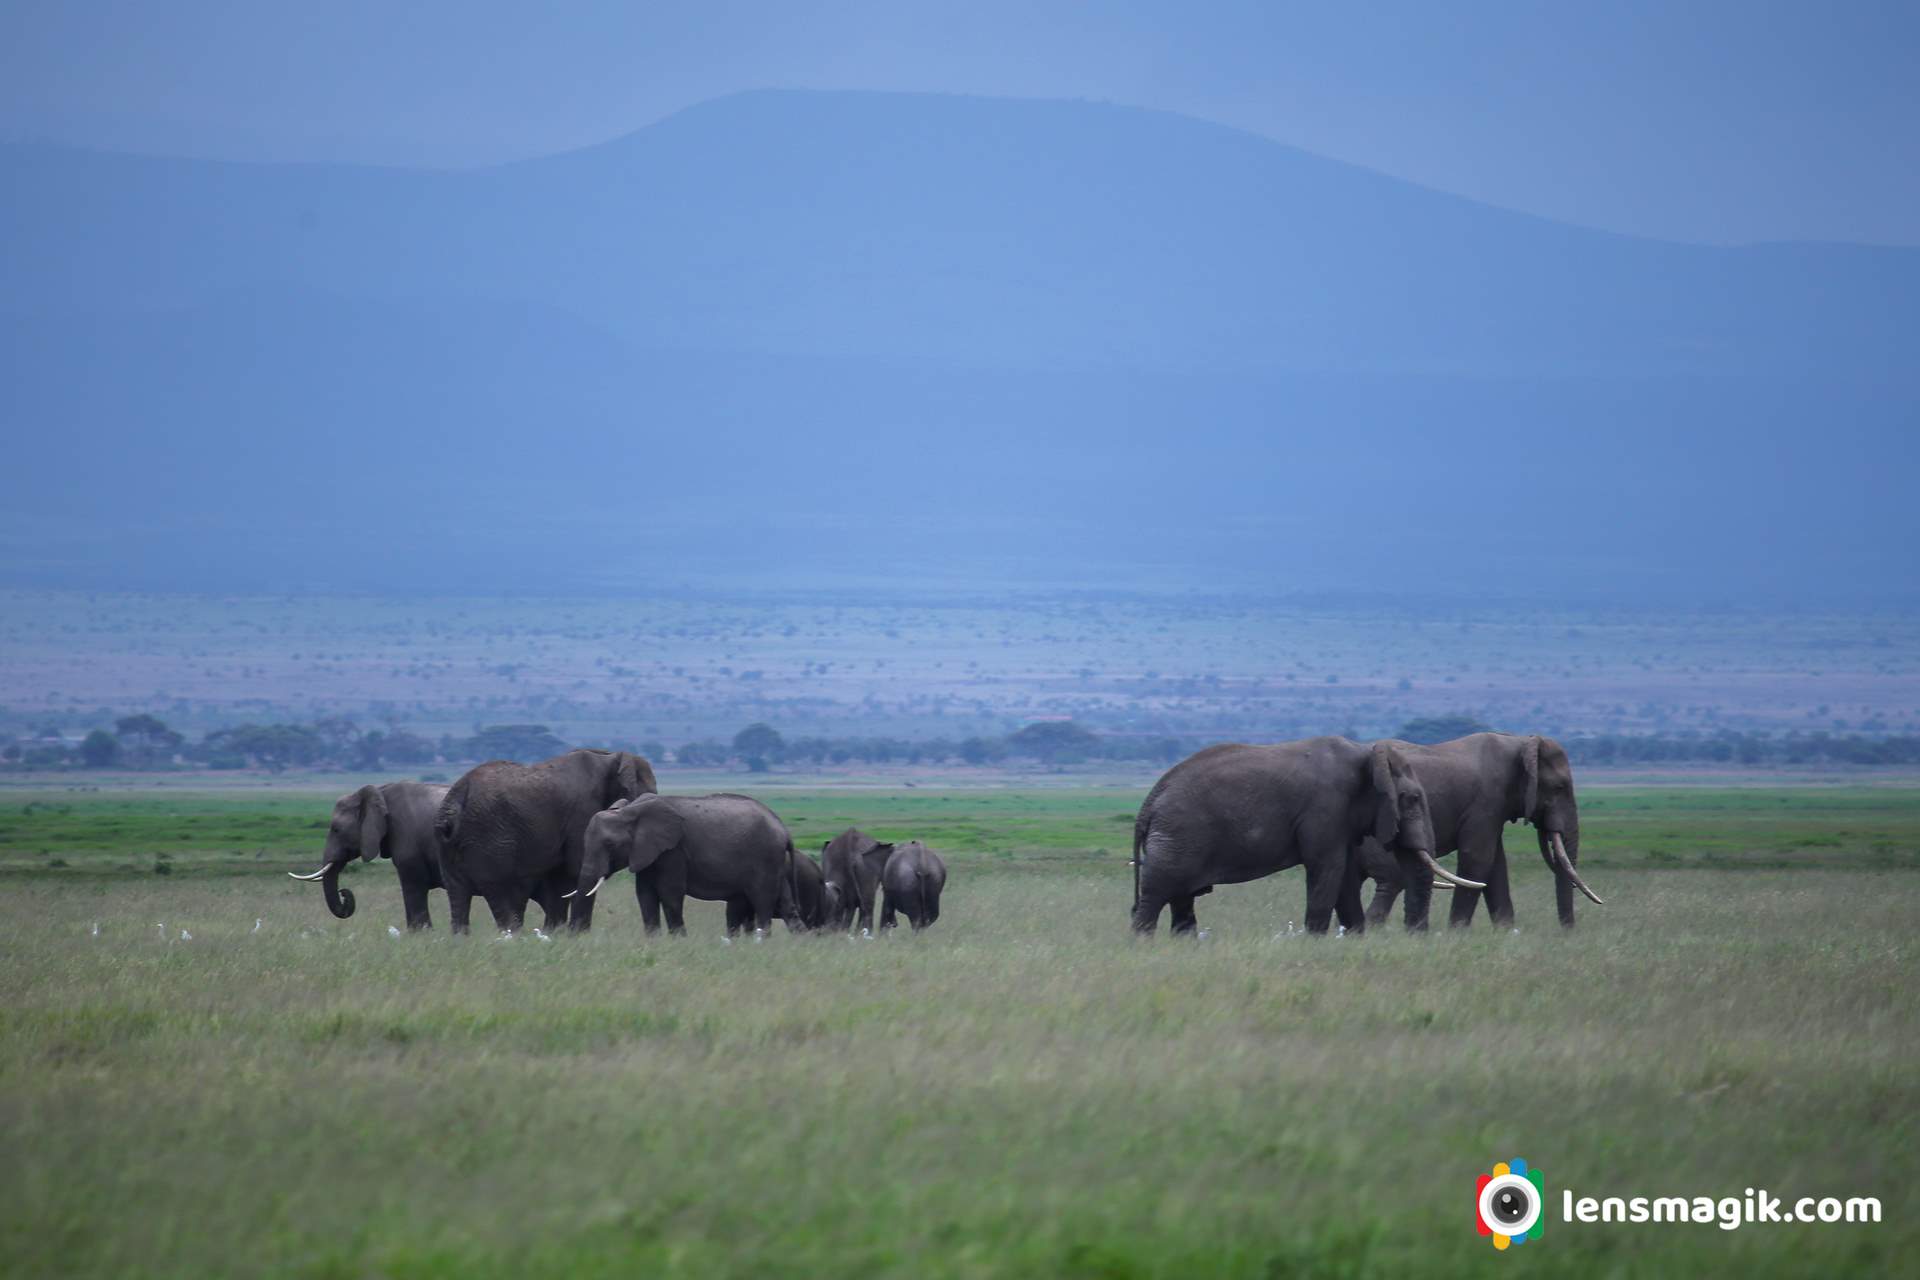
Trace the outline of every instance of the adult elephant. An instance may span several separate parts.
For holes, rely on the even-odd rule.
[[[856,828],[850,828],[823,845],[821,857],[827,927],[843,932],[850,930],[857,913],[861,930],[871,935],[880,894],[881,875],[894,844],[878,841]]]
[[[454,932],[466,932],[472,895],[483,895],[500,929],[510,931],[520,928],[528,898],[537,894],[545,901],[565,895],[580,878],[586,828],[594,815],[615,803],[658,791],[652,765],[636,754],[597,749],[577,749],[534,765],[497,760],[474,767],[453,784],[435,816]],[[561,908],[561,918],[580,931],[590,927],[593,903],[589,900]]]
[[[355,895],[338,887],[339,872],[357,857],[369,862],[386,857],[393,862],[402,890],[407,928],[430,928],[427,895],[430,890],[444,887],[438,839],[434,831],[435,816],[450,788],[419,782],[368,784],[339,798],[334,804],[319,869],[308,874],[288,873],[296,880],[320,882],[327,907],[336,918],[346,919],[355,913]]]
[[[1134,845],[1135,893],[1132,922],[1137,933],[1153,933],[1161,910],[1172,905],[1175,932],[1194,930],[1193,899],[1218,884],[1247,882],[1299,864],[1305,867],[1307,884],[1306,927],[1310,933],[1325,933],[1336,911],[1346,929],[1363,929],[1358,871],[1350,856],[1363,837],[1371,835],[1409,864],[1432,866],[1432,830],[1421,780],[1401,750],[1390,744],[1363,745],[1341,737],[1322,737],[1272,745],[1224,744],[1204,749],[1174,767],[1154,785],[1136,817]]]
[[[1525,820],[1533,825],[1541,855],[1555,878],[1556,902],[1560,924],[1571,928],[1575,922],[1575,890],[1602,904],[1576,870],[1580,847],[1579,816],[1570,761],[1565,749],[1553,738],[1488,732],[1431,745],[1390,743],[1413,763],[1425,787],[1434,830],[1434,854],[1459,853],[1458,874],[1484,882],[1489,917],[1498,925],[1510,926],[1514,918],[1503,832],[1506,823]],[[1369,924],[1384,923],[1400,890],[1407,892],[1405,916],[1408,929],[1427,928],[1431,881],[1420,867],[1408,874],[1377,842],[1367,841],[1360,850],[1363,874],[1376,879],[1376,890],[1366,912]],[[1470,925],[1482,894],[1467,888],[1454,893],[1449,922],[1456,927]]]
[[[729,910],[729,934],[749,925],[763,934],[776,914],[793,924],[800,916],[789,879],[794,851],[786,826],[766,805],[743,795],[719,794],[700,797],[645,796],[594,814],[587,827],[575,903],[590,903],[610,875],[623,867],[633,871],[643,923],[648,934],[658,932],[663,914],[672,933],[684,933],[684,898],[744,903],[740,916]]]

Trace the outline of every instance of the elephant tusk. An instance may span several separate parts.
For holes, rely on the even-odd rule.
[[[585,896],[590,898],[595,895],[607,880],[607,876],[602,875],[593,887],[586,892]]]
[[[568,892],[562,895],[562,899],[565,900],[571,899],[577,896],[578,890]]]
[[[1576,888],[1596,905],[1604,905],[1604,901],[1586,885],[1574,867],[1566,850],[1561,834],[1555,831],[1550,838],[1557,860],[1559,869],[1568,877]]]
[[[1451,886],[1468,889],[1478,890],[1486,888],[1484,882],[1477,882],[1457,876],[1438,865],[1428,851],[1420,850],[1417,854],[1435,876],[1437,881],[1443,881]]]
[[[310,874],[287,873],[291,878],[305,882],[311,882],[321,880],[330,868],[324,867]]]

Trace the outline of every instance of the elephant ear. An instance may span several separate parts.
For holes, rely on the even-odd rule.
[[[1371,778],[1375,802],[1373,836],[1384,847],[1390,847],[1399,829],[1399,789],[1394,767],[1396,761],[1394,751],[1383,742],[1372,747]]]
[[[656,793],[655,779],[651,767],[643,758],[628,752],[617,752],[606,782],[606,790],[602,797],[602,807],[612,807],[616,801],[635,799],[642,795]]]
[[[361,813],[360,846],[362,859],[369,862],[384,856],[382,848],[387,833],[389,812],[385,797],[379,786],[369,784],[360,789]]]
[[[1522,753],[1522,768],[1524,776],[1524,807],[1521,817],[1530,819],[1538,806],[1539,766],[1542,739],[1538,735],[1527,738]]]
[[[629,868],[637,873],[680,844],[684,833],[684,820],[670,805],[657,803],[645,806],[634,827],[629,855]]]

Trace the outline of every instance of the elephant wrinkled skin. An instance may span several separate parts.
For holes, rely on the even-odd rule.
[[[1438,744],[1390,743],[1413,763],[1425,787],[1433,823],[1435,857],[1458,851],[1458,875],[1484,883],[1489,916],[1497,926],[1510,927],[1514,919],[1503,833],[1506,823],[1525,820],[1533,825],[1542,858],[1555,877],[1557,912],[1563,927],[1575,924],[1575,890],[1600,903],[1577,870],[1580,847],[1579,817],[1570,762],[1564,748],[1550,737],[1479,733]],[[1406,925],[1415,931],[1427,927],[1431,878],[1422,867],[1407,873],[1371,839],[1361,849],[1362,872],[1378,882],[1366,913],[1370,925],[1386,921],[1398,892],[1407,890]],[[1450,910],[1450,925],[1470,925],[1482,891],[1466,889],[1455,891]]]
[[[1194,931],[1193,900],[1218,884],[1250,881],[1296,865],[1306,867],[1306,927],[1310,933],[1325,933],[1335,912],[1348,930],[1363,928],[1357,865],[1351,856],[1363,837],[1372,835],[1405,862],[1412,863],[1431,849],[1432,831],[1421,780],[1400,749],[1384,743],[1370,747],[1338,736],[1269,745],[1222,744],[1200,751],[1166,773],[1149,793],[1136,818],[1134,847],[1135,895],[1132,922],[1137,933],[1153,933],[1161,910],[1171,904],[1175,933]]]

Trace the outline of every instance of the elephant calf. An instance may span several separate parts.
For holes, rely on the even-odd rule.
[[[784,906],[776,913],[786,920],[790,932],[803,932],[824,928],[828,915],[822,870],[818,861],[808,854],[795,851],[791,854],[788,881],[793,900],[794,914],[787,914]],[[730,934],[745,928],[752,915],[751,902],[743,895],[736,895],[727,901],[727,927]]]
[[[861,932],[871,933],[878,904],[881,874],[895,845],[878,841],[856,828],[850,828],[822,845],[821,864],[827,926],[845,933],[852,927],[857,912]]]
[[[913,840],[894,846],[886,861],[880,877],[884,903],[880,927],[885,930],[896,926],[896,911],[904,913],[915,933],[930,926],[939,918],[941,896],[946,879],[946,869],[942,858],[919,841]]]

